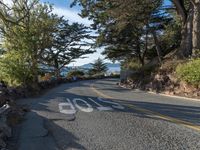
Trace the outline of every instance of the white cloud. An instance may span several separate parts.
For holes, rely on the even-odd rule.
[[[76,22],[81,23],[87,26],[90,26],[92,22],[92,21],[89,20],[85,18],[84,19],[79,16],[78,13],[80,12],[72,10],[71,10],[67,8],[55,7],[54,8],[53,13],[54,13],[60,16],[64,16],[65,18],[66,19],[70,21],[71,22]]]
[[[12,6],[13,3],[12,0],[3,0],[4,3],[9,6]]]
[[[91,22],[90,20],[81,18],[78,14],[80,12],[76,11],[72,10],[74,9],[64,8],[54,6],[54,8],[53,13],[54,13],[60,16],[64,16],[65,18],[66,19],[70,21],[70,23],[75,22],[81,23],[87,26],[90,26],[92,24],[92,20]],[[70,63],[69,65],[71,66],[73,65],[78,66],[89,63],[93,62],[95,60],[100,57],[100,58],[104,59],[104,56],[101,55],[101,52],[104,50],[102,49],[97,49],[97,52],[93,54],[89,54],[84,56],[88,58],[82,59],[76,59],[75,62]],[[95,33],[93,32],[90,34],[95,35]]]

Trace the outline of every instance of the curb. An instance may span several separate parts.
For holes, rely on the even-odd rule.
[[[181,99],[184,100],[182,99],[186,100],[190,100],[193,101],[200,102],[200,99],[192,98],[184,97],[182,96],[170,95],[162,93],[158,93],[149,91],[145,91],[138,89],[135,90],[139,91],[151,94],[163,96],[168,97]],[[123,87],[125,86],[121,86],[119,83],[119,87],[131,90],[132,90],[134,89]]]

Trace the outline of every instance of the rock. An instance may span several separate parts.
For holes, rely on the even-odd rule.
[[[163,76],[163,81],[166,83],[170,81],[170,80],[169,76]]]
[[[146,85],[145,89],[148,91],[152,91],[152,82],[150,82],[150,83]]]
[[[161,79],[161,75],[160,74],[156,74],[154,78],[156,80],[160,80]]]
[[[195,91],[193,94],[193,96],[198,97],[200,96],[200,91]]]
[[[168,94],[171,95],[175,95],[175,93],[176,92],[172,91]]]
[[[169,77],[169,79],[173,82],[175,83],[179,80],[173,75],[171,74],[167,76]]]
[[[170,95],[170,91],[165,91],[164,94],[169,95]]]
[[[162,81],[155,80],[157,81],[153,81],[152,86],[152,88],[156,90],[156,92],[158,92],[162,90],[163,86],[161,82]]]
[[[175,87],[174,90],[174,94],[178,94],[182,93],[182,91],[179,87]]]

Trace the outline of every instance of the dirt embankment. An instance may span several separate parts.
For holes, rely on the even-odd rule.
[[[161,66],[162,67],[149,67],[152,69],[146,69],[150,66],[146,67],[146,66],[142,69],[141,70],[134,73],[124,81],[120,84],[123,86],[127,88],[135,89],[139,89],[147,91],[149,91],[166,94],[169,95],[174,95],[192,98],[196,98],[200,99],[200,85],[195,86],[186,82],[182,81],[179,80],[176,75],[175,70],[176,66],[181,63],[183,63],[183,61],[177,61],[175,60],[171,61],[166,60]]]

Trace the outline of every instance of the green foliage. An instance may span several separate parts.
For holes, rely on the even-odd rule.
[[[194,60],[190,60],[190,61],[183,64],[179,64],[176,69],[176,73],[177,75],[180,79],[181,80],[185,81],[189,83],[196,84],[196,85],[200,84],[200,59],[192,59]]]
[[[121,68],[122,70],[126,69],[137,70],[142,67],[142,66],[137,59],[129,59],[125,60],[125,61],[121,63]]]
[[[92,78],[99,79],[104,78],[106,76],[102,73],[99,73],[91,75]]]
[[[120,78],[120,74],[115,74],[111,73],[109,77],[116,78]]]
[[[163,17],[160,17],[160,13],[154,13],[162,4],[162,0],[139,1],[129,0],[123,1],[125,0],[101,0],[97,1],[89,0],[74,0],[73,6],[74,5],[78,4],[82,6],[82,17],[88,17],[93,20],[94,24],[91,26],[98,31],[99,35],[96,41],[97,46],[105,46],[103,53],[108,58],[112,60],[122,60],[129,58],[139,58],[141,64],[143,64],[147,48],[145,45],[145,41],[143,37],[146,33],[148,23],[151,25],[155,24],[162,27]],[[156,19],[152,20],[156,15]]]
[[[102,59],[98,58],[93,64],[90,65],[92,65],[92,69],[89,70],[89,74],[91,75],[100,74],[104,74],[108,69],[106,63],[104,63]]]
[[[41,4],[36,0],[31,1],[21,0],[20,2],[16,3],[12,6],[10,16],[14,18],[24,18],[16,23],[5,23],[7,22],[2,23],[1,29],[3,38],[2,42],[3,42],[2,46],[5,51],[2,57],[2,64],[4,69],[2,70],[3,78],[11,84],[27,84],[31,86],[36,89],[38,81],[38,65],[41,61],[40,59],[42,54],[44,50],[52,45],[52,35],[56,30],[55,26],[58,22],[56,15],[51,14],[52,8],[50,5],[45,4]],[[24,8],[22,12],[21,8]]]
[[[53,7],[47,3],[40,3],[39,0],[23,0],[17,1],[13,0],[13,6],[8,6],[2,2],[0,4],[0,8],[3,8],[0,11],[0,28],[1,40],[0,55],[2,55],[1,62],[1,78],[10,84],[13,85],[27,84],[31,86],[36,89],[37,88],[39,71],[38,67],[41,63],[49,66],[53,66],[55,69],[56,76],[59,77],[61,68],[68,64],[75,59],[80,58],[84,55],[94,52],[90,48],[90,41],[85,39],[90,39],[88,28],[82,24],[74,23],[70,24],[67,20],[52,13]]]
[[[74,23],[70,24],[68,21],[61,18],[56,28],[57,28],[56,32],[52,35],[53,41],[53,45],[45,50],[43,54],[43,60],[50,66],[52,66],[58,70],[62,68],[66,65],[78,58],[80,58],[84,55],[89,54],[95,52],[89,48],[86,48],[86,46],[90,47],[90,44],[85,42],[86,40],[91,38],[89,34],[88,28],[82,24]]]
[[[78,77],[82,77],[86,74],[82,71],[78,70],[74,70],[70,71],[67,75],[67,78],[72,78],[73,76]]]
[[[0,79],[4,81],[10,85],[11,86],[17,86],[25,84],[32,79],[32,76],[30,68],[28,66],[26,61],[24,60],[28,59],[27,55],[23,54],[20,53],[15,51],[11,51],[3,56],[0,60]]]

